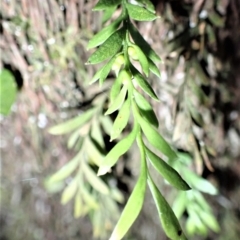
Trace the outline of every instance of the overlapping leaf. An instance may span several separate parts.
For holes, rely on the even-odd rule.
[[[173,211],[169,205],[156,186],[150,176],[148,176],[148,184],[155,202],[159,215],[160,221],[161,219],[162,226],[166,234],[170,239],[177,240],[187,240],[187,239],[182,230],[177,218],[176,217]]]
[[[53,127],[49,129],[49,133],[56,135],[66,134],[67,133],[72,131],[77,128],[79,128],[85,124],[92,116],[94,113],[96,109],[97,108],[92,108],[90,109],[78,116],[65,122]]]
[[[180,190],[184,190],[185,191],[190,189],[190,187],[188,185],[182,178],[178,173],[178,172],[165,162],[161,159],[155,154],[146,147],[146,152],[149,159],[151,163],[158,172],[173,186]]]
[[[152,21],[158,18],[155,14],[142,7],[135,5],[127,3],[126,5],[128,12],[129,16],[133,19],[139,21]]]
[[[124,36],[124,31],[125,30],[121,29],[112,34],[94,53],[90,56],[86,64],[96,64],[106,60],[113,56],[119,51],[122,46],[122,44]]]
[[[122,239],[138,216],[142,208],[144,199],[146,186],[147,178],[147,168],[145,160],[145,154],[144,150],[143,145],[144,144],[140,143],[141,159],[141,172],[138,180],[131,195],[130,196],[126,205],[117,224],[114,229],[112,234],[109,240],[118,240]],[[141,143],[141,138],[139,140]]]
[[[111,8],[119,5],[122,1],[123,0],[99,0],[98,2],[93,9],[95,11],[103,10]]]

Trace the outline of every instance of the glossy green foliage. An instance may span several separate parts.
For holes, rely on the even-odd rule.
[[[159,122],[158,124],[158,120],[154,112],[152,107],[149,102],[145,99],[143,95],[141,95],[138,91],[134,91],[134,98],[141,114],[141,116],[145,119],[151,124],[157,128],[158,128]]]
[[[94,76],[93,77],[90,83],[91,84],[97,81],[98,79],[101,86],[107,77],[109,73],[116,58],[114,57],[112,57],[108,62],[108,63],[98,70]]]
[[[7,115],[10,113],[12,104],[16,101],[15,100],[17,92],[17,88],[15,79],[11,72],[5,69],[1,69],[0,72],[0,114]]]
[[[170,239],[175,240],[185,240],[187,239],[182,230],[177,218],[168,203],[162,195],[161,193],[156,186],[150,176],[149,174],[148,176],[148,184],[154,199],[158,211],[162,226],[166,234]]]
[[[95,52],[91,55],[86,64],[96,64],[104,61],[115,55],[120,49],[122,46],[123,39],[124,37],[124,33],[123,29],[120,29],[112,34]]]
[[[140,125],[144,133],[150,144],[156,148],[160,151],[166,156],[169,158],[167,159],[176,159],[177,157],[176,153],[173,151],[169,145],[164,139],[158,132],[155,128],[148,124],[148,122],[141,117],[139,115],[138,120]]]
[[[112,103],[105,114],[106,115],[110,114],[114,112],[119,109],[122,105],[125,99],[126,95],[128,89],[126,85],[124,85],[119,94]]]
[[[134,79],[144,92],[148,94],[149,96],[155,100],[158,100],[158,98],[151,86],[144,77],[137,69],[132,66],[131,69],[131,71],[133,75]]]
[[[169,238],[175,240],[187,239],[184,234],[173,211],[152,180],[146,163],[147,159],[162,177],[175,188],[186,191],[191,188],[183,179],[193,179],[189,173],[189,178],[180,175],[171,164],[177,162],[178,157],[175,151],[158,131],[159,122],[151,104],[148,99],[159,101],[153,87],[149,82],[147,78],[151,72],[160,78],[160,72],[157,65],[161,60],[155,52],[133,25],[131,20],[144,21],[151,21],[156,19],[154,7],[150,0],[138,0],[134,5],[127,1],[99,0],[93,10],[104,10],[104,22],[110,19],[110,15],[117,9],[121,12],[118,18],[104,28],[89,41],[88,49],[98,47],[89,58],[86,64],[96,64],[106,61],[104,65],[96,72],[91,81],[93,83],[99,80],[100,86],[107,86],[108,94],[103,93],[102,101],[96,101],[99,107],[94,106],[81,115],[49,130],[53,134],[63,134],[75,130],[71,135],[68,142],[68,147],[72,149],[81,149],[78,155],[66,165],[65,171],[61,170],[50,178],[49,183],[55,184],[66,179],[71,180],[63,192],[61,202],[65,204],[74,198],[74,213],[75,217],[83,216],[91,210],[100,209],[102,205],[96,200],[104,196],[105,201],[109,201],[109,208],[114,200],[123,202],[123,196],[119,193],[112,196],[112,189],[104,179],[99,176],[112,172],[111,169],[132,146],[136,140],[141,157],[141,166],[140,175],[129,199],[111,235],[109,240],[121,240],[128,231],[138,216],[143,205],[147,181],[157,207],[163,228]],[[92,212],[92,219],[97,228],[93,231],[96,236],[103,228],[101,210]],[[110,141],[119,140],[108,153],[105,149],[105,139],[103,133],[108,134]],[[163,159],[168,158],[167,163],[149,149],[147,143],[162,153]],[[178,215],[182,214],[185,208],[183,198],[179,202],[182,207],[178,209]],[[116,77],[111,86],[107,80],[108,76],[112,76],[111,71]],[[212,191],[204,182],[194,179],[202,187],[207,187]],[[204,216],[211,221],[212,228],[217,228],[209,215]],[[196,209],[190,213],[195,217],[197,210]],[[70,177],[76,172],[75,178]],[[198,219],[204,218],[201,214]],[[94,170],[98,167],[97,174]],[[189,185],[191,186],[196,187],[193,183]]]
[[[130,4],[127,3],[126,5],[128,12],[129,16],[133,19],[139,21],[152,21],[158,18],[155,14],[142,7],[136,5]]]
[[[140,63],[143,70],[143,71],[146,75],[147,77],[149,74],[149,63],[147,58],[140,48],[141,47],[136,46],[138,45],[132,44],[131,47],[132,47],[134,51],[134,56],[135,54],[137,61],[138,59]]]
[[[100,45],[104,42],[117,30],[124,18],[124,16],[122,15],[114,21],[109,25],[104,28],[93,37],[89,42],[87,47],[88,49],[96,47]]]
[[[157,12],[155,10],[155,8],[153,4],[150,0],[138,0],[137,3],[138,5],[144,7],[151,12],[153,13]]]
[[[138,144],[140,148],[141,158],[141,170],[139,178],[128,201],[114,230],[109,240],[121,240],[136,219],[140,212],[142,208],[144,199],[146,186],[147,178],[147,168],[145,158],[145,152],[144,150],[142,141],[140,137],[138,137]]]
[[[121,133],[126,126],[128,122],[130,114],[131,104],[131,100],[129,96],[119,111],[119,112],[114,122],[111,134],[111,142],[114,139],[118,138]]]
[[[145,40],[135,27],[131,24],[129,24],[129,29],[131,36],[133,39],[136,45],[137,45],[141,48],[145,55],[149,57],[152,61],[156,63],[162,60],[160,58],[151,47]]]
[[[188,185],[182,178],[178,173],[178,172],[161,159],[155,154],[147,148],[146,147],[146,152],[149,159],[151,163],[158,172],[172,185],[177,188],[177,189],[187,191],[185,190],[190,190],[190,188]]]
[[[106,156],[103,160],[101,166],[99,170],[98,175],[102,175],[109,171],[110,168],[116,163],[120,156],[127,152],[129,150],[133,143],[136,138],[137,134],[139,130],[139,127],[136,123],[131,133],[124,138],[114,146],[111,150]]]

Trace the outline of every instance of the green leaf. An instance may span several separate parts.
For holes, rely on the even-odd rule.
[[[89,162],[93,162],[95,165],[99,166],[104,156],[95,145],[88,137],[85,141],[85,144],[83,148],[86,149],[89,159]]]
[[[72,149],[76,143],[80,136],[80,132],[78,128],[76,131],[71,134],[68,140],[68,141],[67,145],[68,149]]]
[[[47,180],[47,184],[53,184],[57,182],[61,181],[68,177],[77,167],[79,163],[79,161],[82,155],[82,152],[79,152],[73,159],[66,164],[58,171],[54,174]]]
[[[120,73],[117,78],[114,82],[111,88],[109,96],[110,100],[111,105],[119,94],[121,89],[122,82],[121,73],[121,72]]]
[[[104,148],[105,144],[104,143],[103,134],[100,127],[100,123],[98,119],[95,119],[95,121],[93,121],[91,131],[91,136],[97,143],[97,145],[98,143],[100,147]]]
[[[94,53],[90,56],[86,64],[96,64],[106,60],[111,57],[112,57],[121,49],[125,31],[124,29],[120,29],[112,34]]]
[[[173,151],[169,145],[159,133],[147,122],[141,117],[139,115],[138,120],[138,121],[146,137],[152,146],[153,146],[163,153],[166,156],[170,159],[172,160],[176,158],[177,158],[177,156],[175,152]]]
[[[87,49],[90,49],[96,47],[100,45],[108,39],[118,28],[120,24],[123,20],[124,18],[122,14],[121,16],[114,21],[109,25],[104,28],[99,32],[90,40],[88,44]]]
[[[74,205],[74,216],[75,218],[79,218],[82,215],[83,211],[83,206],[82,206],[83,204],[81,198],[81,194],[80,190],[78,190],[76,196],[75,194]]]
[[[113,126],[113,123],[110,117],[108,116],[103,116],[100,118],[101,124],[106,134],[108,134],[110,137],[111,133],[111,130]]]
[[[150,0],[137,0],[138,5],[139,5],[146,8],[148,10],[153,13],[155,13],[155,8],[153,4]]]
[[[141,147],[142,144],[140,142],[141,161],[141,172],[138,180],[134,188],[132,193],[129,198],[127,203],[123,211],[117,224],[114,229],[112,234],[109,240],[118,240],[122,239],[134,222],[138,216],[141,210],[143,205],[146,187],[147,175],[147,168],[145,158],[145,154],[144,149],[145,148]]]
[[[119,94],[116,98],[112,103],[106,112],[105,115],[111,114],[112,113],[119,109],[122,105],[125,99],[126,94],[128,89],[127,85],[124,85]]]
[[[10,71],[3,69],[1,69],[0,72],[0,114],[7,115],[10,113],[12,104],[15,102],[17,91],[17,86],[14,77]]]
[[[149,63],[147,58],[141,49],[141,48],[134,44],[132,44],[131,47],[133,47],[136,53],[138,59],[140,63],[143,70],[143,71],[146,75],[147,77],[149,74]]]
[[[208,181],[200,177],[196,174],[191,171],[190,171],[187,169],[185,169],[184,172],[186,180],[190,185],[193,189],[197,189],[198,190],[212,195],[216,195],[218,192],[216,188]]]
[[[158,128],[158,120],[150,104],[149,103],[138,91],[134,90],[134,97],[137,105],[138,105],[140,112],[143,117],[144,118],[151,124],[157,128]]]
[[[137,124],[135,124],[133,129],[132,132],[123,139],[116,144],[106,156],[103,160],[100,169],[99,167],[98,175],[103,175],[108,172],[111,167],[116,163],[120,156],[127,152],[129,150],[133,143],[139,130],[139,125]]]
[[[115,61],[116,57],[112,57],[114,58],[111,58],[109,62],[106,64],[102,70],[101,75],[100,73],[99,83],[100,81],[100,86],[102,86],[103,82],[104,82],[108,75],[111,70],[112,66]]]
[[[185,190],[190,190],[190,188],[187,183],[186,183],[175,169],[174,169],[164,161],[146,147],[145,147],[147,155],[151,163],[158,172],[173,186],[177,189],[187,191]]]
[[[122,0],[99,0],[98,2],[93,9],[93,11],[96,11],[103,10],[117,6],[120,4],[121,4]]]
[[[126,5],[130,18],[131,18],[138,21],[152,21],[158,18],[156,15],[142,7],[135,5],[127,3]]]
[[[119,112],[114,122],[111,134],[111,138],[110,142],[111,141],[115,139],[118,138],[121,133],[126,126],[128,122],[130,114],[131,103],[131,99],[129,96],[119,111]]]
[[[116,10],[117,6],[114,6],[110,7],[106,9],[105,10],[102,18],[102,22],[103,24],[107,22],[113,15],[113,14]]]
[[[142,73],[139,73],[137,69],[132,66],[131,65],[131,70],[134,78],[137,83],[141,88],[146,93],[152,98],[157,101],[159,100],[157,96],[151,86],[145,79],[141,74]]]
[[[96,173],[89,167],[90,166],[84,163],[85,164],[82,164],[83,171],[86,178],[89,183],[95,189],[99,192],[103,194],[109,194],[109,189],[106,184],[100,177],[97,177]]]
[[[61,200],[61,204],[65,205],[67,203],[73,198],[77,190],[78,186],[78,184],[76,179],[73,179],[70,183],[65,189],[62,194]]]
[[[74,129],[82,127],[92,116],[96,110],[96,108],[92,108],[90,109],[78,116],[65,122],[55,126],[49,129],[49,133],[55,135],[59,135],[68,133],[74,130]]]
[[[145,40],[135,27],[131,24],[129,24],[129,29],[132,37],[136,45],[138,45],[142,50],[145,54],[147,56],[155,63],[161,61],[161,59],[159,57],[151,47]]]
[[[166,234],[170,239],[177,240],[185,240],[187,239],[182,230],[177,218],[176,217],[174,213],[168,203],[162,195],[154,183],[149,174],[148,177],[148,184],[155,202],[158,211],[162,226]]]
[[[172,208],[175,214],[178,219],[182,216],[187,206],[187,201],[185,192],[179,192],[177,196],[174,201],[173,206]]]
[[[115,61],[116,57],[112,57],[108,62],[108,63],[98,70],[93,77],[89,84],[93,84],[95,82],[99,79],[100,85],[101,86],[107,77],[109,73],[111,70],[112,66]]]
[[[89,189],[86,189],[85,185],[81,185],[80,189],[81,193],[81,195],[86,205],[87,204],[90,208],[94,209],[98,209],[99,205],[96,199],[95,199],[93,195],[91,195],[89,191],[87,190]]]
[[[149,67],[150,71],[158,77],[160,78],[161,76],[160,72],[158,68],[154,62],[149,58],[148,57]]]
[[[220,231],[220,227],[216,219],[213,215],[213,214],[208,212],[202,211],[197,212],[199,213],[200,217],[205,224],[213,231],[215,232],[219,232]]]

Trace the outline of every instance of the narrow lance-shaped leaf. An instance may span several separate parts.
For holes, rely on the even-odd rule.
[[[101,124],[106,134],[110,135],[109,136],[111,135],[111,131],[113,124],[113,123],[110,117],[108,116],[103,116],[100,118]]]
[[[75,179],[73,179],[70,183],[65,189],[62,194],[61,201],[61,202],[63,205],[69,202],[74,196],[76,192],[78,187],[77,180]]]
[[[106,156],[103,160],[100,169],[99,167],[98,175],[103,175],[107,173],[112,166],[116,163],[120,156],[127,152],[129,150],[133,143],[139,130],[139,125],[137,124],[135,124],[133,129],[131,133],[123,139],[116,144]]]
[[[144,118],[151,124],[157,128],[159,123],[158,124],[158,120],[151,106],[147,100],[137,91],[135,89],[134,94],[134,96],[136,103],[139,108],[140,112],[143,117]]]
[[[114,122],[111,135],[111,139],[110,141],[117,138],[121,133],[126,126],[128,122],[130,114],[131,103],[131,99],[130,96],[129,96],[126,101],[125,101],[118,114]]]
[[[124,85],[118,96],[116,98],[112,103],[106,112],[105,115],[107,115],[112,113],[119,109],[122,105],[125,99],[125,98],[127,91],[128,88],[127,85]]]
[[[94,197],[85,186],[86,185],[81,185],[80,188],[81,195],[85,203],[86,204],[90,207],[89,208],[93,209],[97,209],[99,206],[98,202],[97,201]]]
[[[217,189],[208,181],[200,177],[191,171],[190,171],[187,169],[185,169],[184,172],[186,181],[194,188],[192,189],[196,189],[209,194],[214,195],[218,193]]]
[[[116,57],[113,57],[105,66],[102,71],[100,77],[99,82],[101,87],[102,85],[106,79],[109,74],[109,73],[111,70],[112,66],[115,61]]]
[[[148,10],[153,13],[155,13],[155,8],[153,4],[150,0],[137,0],[137,2],[139,5],[144,7]]]
[[[159,100],[157,96],[151,86],[145,79],[142,75],[137,69],[132,66],[131,65],[131,69],[134,79],[139,86],[140,86],[142,90],[146,93],[152,98],[157,101]]]
[[[123,211],[117,224],[114,229],[112,234],[109,240],[118,240],[122,239],[134,222],[138,216],[142,208],[145,194],[147,177],[147,168],[145,158],[145,154],[141,138],[138,137],[138,142],[141,154],[141,172],[139,178],[127,203]]]
[[[147,58],[141,49],[141,48],[134,44],[131,45],[131,46],[134,50],[137,57],[141,65],[143,71],[146,75],[147,77],[149,74],[149,63]]]
[[[117,78],[114,82],[111,88],[109,96],[110,100],[111,105],[113,102],[119,94],[120,92],[122,83],[121,72],[120,72]]]
[[[178,157],[177,156],[175,152],[173,151],[169,145],[159,133],[147,122],[139,115],[138,116],[138,120],[141,127],[146,137],[152,146],[156,147],[161,152],[170,159],[174,159]]]
[[[119,5],[122,1],[123,0],[99,0],[98,2],[93,9],[95,11],[103,10],[114,7],[115,6]]]
[[[145,40],[135,27],[131,24],[129,24],[129,27],[130,33],[136,45],[138,45],[142,50],[145,54],[147,56],[155,63],[161,61],[160,57],[159,57],[155,52]]]
[[[161,76],[160,72],[158,68],[154,62],[149,58],[148,57],[149,67],[150,71],[158,77],[160,78]]]
[[[100,123],[98,119],[94,119],[96,120],[92,123],[91,134],[92,139],[97,142],[98,145],[102,148],[104,148],[104,143],[103,134],[100,127]]]
[[[215,232],[219,232],[220,231],[220,227],[216,219],[212,213],[207,212],[203,211],[199,211],[198,213],[199,213],[201,219],[211,230]]]
[[[81,195],[81,193],[78,189],[76,196],[75,194],[74,205],[74,216],[75,218],[79,218],[82,215],[83,211],[83,205]]]
[[[155,202],[158,211],[162,226],[166,234],[170,239],[175,240],[187,240],[187,239],[182,230],[177,218],[176,217],[173,211],[154,183],[149,174],[148,176],[148,184]]]
[[[77,167],[81,158],[82,152],[80,151],[73,159],[66,164],[58,171],[49,178],[47,182],[48,184],[52,184],[63,180],[69,176]]]
[[[88,49],[93,48],[100,45],[108,39],[117,29],[124,18],[124,16],[122,15],[114,21],[109,25],[104,28],[99,32],[95,35],[93,37],[89,42],[87,48]]]
[[[100,177],[97,177],[96,173],[85,163],[83,164],[82,165],[84,174],[89,183],[92,187],[98,191],[103,194],[109,194],[109,190],[107,186]]]
[[[113,14],[116,10],[117,6],[113,6],[111,7],[110,7],[106,9],[105,9],[104,13],[102,17],[102,22],[103,24],[107,22],[113,15]]]
[[[96,109],[97,108],[92,108],[90,109],[78,116],[65,122],[53,127],[49,129],[49,133],[56,135],[66,134],[67,133],[72,131],[77,128],[79,128],[85,124],[92,116],[94,113]]]
[[[178,219],[183,215],[188,203],[187,199],[186,198],[186,193],[184,192],[179,192],[177,196],[174,201],[172,208],[175,214]]]
[[[145,147],[147,155],[151,163],[158,172],[173,186],[180,190],[185,190],[183,191],[190,190],[190,188],[188,185],[182,178],[175,169],[174,169],[164,161],[146,147]]]
[[[152,21],[158,18],[156,15],[142,7],[135,5],[127,3],[126,5],[130,18],[131,18],[138,21]]]
[[[90,56],[86,64],[96,64],[106,60],[111,57],[113,56],[121,49],[124,36],[124,29],[120,29],[112,34],[94,53]]]

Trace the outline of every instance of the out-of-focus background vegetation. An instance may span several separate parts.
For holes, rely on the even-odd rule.
[[[73,0],[1,0],[0,41],[1,55],[0,68],[12,72],[17,85],[18,93],[9,116],[0,118],[1,130],[0,140],[1,156],[1,179],[0,240],[13,240],[24,239],[28,240],[92,239],[92,225],[89,216],[74,220],[72,212],[72,204],[62,206],[59,200],[59,194],[52,194],[46,191],[44,180],[71,159],[76,153],[66,148],[67,136],[53,136],[48,133],[48,128],[67,119],[85,110],[88,100],[101,90],[97,84],[89,86],[89,82],[98,66],[84,66],[90,53],[86,51],[87,42],[102,26],[102,13],[90,11],[97,1]],[[157,12],[161,16],[160,20],[138,24],[140,31],[144,37],[159,54],[164,62],[158,66],[161,70],[161,79],[149,78],[162,101],[154,105],[161,124],[160,130],[169,141],[173,135],[173,144],[179,149],[190,152],[194,160],[192,166],[194,170],[215,185],[219,190],[219,195],[206,198],[212,207],[221,229],[219,233],[209,232],[207,237],[195,236],[191,239],[231,240],[240,238],[240,136],[240,4],[238,0],[184,0],[180,1],[168,0],[154,0]],[[147,195],[143,211],[133,227],[130,239],[166,240],[159,226],[158,217],[151,199]],[[135,181],[138,167],[137,155],[134,151],[121,163],[116,175],[120,189],[127,197]],[[172,203],[176,194],[159,179],[159,183],[166,194],[168,200]]]

